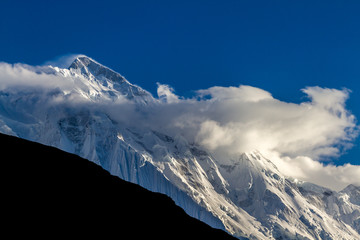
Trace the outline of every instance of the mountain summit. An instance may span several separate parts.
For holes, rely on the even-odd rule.
[[[68,69],[80,70],[82,74],[88,77],[104,77],[104,78],[113,82],[117,82],[119,83],[126,82],[130,84],[125,78],[118,73],[106,67],[92,59],[86,56],[79,56],[75,58],[75,59],[69,67]]]
[[[352,185],[342,191],[337,192],[306,182],[296,181],[283,175],[272,161],[258,152],[249,152],[229,157],[228,159],[218,159],[209,151],[197,143],[188,140],[180,133],[162,131],[161,124],[166,122],[166,116],[156,112],[160,127],[154,128],[146,121],[158,102],[151,94],[139,87],[130,83],[119,74],[87,57],[78,56],[68,69],[52,68],[53,74],[44,75],[50,78],[59,77],[69,84],[64,88],[59,87],[39,89],[3,89],[0,93],[0,132],[9,134],[55,147],[80,156],[99,165],[113,175],[130,182],[138,184],[149,190],[165,194],[171,198],[191,216],[200,220],[215,228],[223,229],[241,239],[360,239],[360,218],[359,189]],[[129,115],[130,111],[143,120],[140,124]]]
[[[95,99],[92,97],[99,98],[105,98],[109,99],[116,100],[120,98],[124,98],[140,103],[146,104],[154,101],[152,95],[148,92],[137,86],[132,84],[123,77],[123,76],[107,67],[88,57],[83,55],[79,55],[81,56],[76,57],[69,67],[68,69],[74,77],[81,76],[82,84],[89,88],[82,92],[86,95],[90,93],[89,97]],[[60,72],[64,73],[61,69]],[[67,73],[65,70],[65,75]]]

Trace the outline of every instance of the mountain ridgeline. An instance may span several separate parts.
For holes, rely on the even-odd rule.
[[[133,192],[122,195],[125,183],[114,179],[119,178],[139,185],[153,192],[158,192],[168,196],[189,215],[206,223],[215,228],[224,230],[240,239],[360,239],[360,190],[358,186],[351,185],[338,192],[307,182],[296,181],[283,175],[272,161],[257,151],[240,154],[227,159],[218,159],[210,152],[197,143],[190,142],[179,133],[171,134],[144,124],[128,124],[133,120],[127,114],[127,106],[131,107],[136,114],[146,120],[153,108],[165,103],[153,97],[150,93],[131,83],[118,73],[85,56],[78,56],[67,69],[48,66],[37,70],[50,79],[58,78],[67,83],[55,87],[18,88],[14,87],[4,88],[0,91],[0,132],[54,147],[79,156],[99,165],[113,176],[101,172],[110,180],[107,188],[95,178],[81,176],[89,171],[102,172],[92,164],[79,164],[61,158],[54,162],[49,157],[40,162],[20,147],[13,149],[13,154],[24,154],[19,165],[12,165],[13,173],[26,174],[24,184],[29,184],[26,188],[18,185],[23,195],[18,192],[17,205],[38,202],[30,200],[34,192],[41,196],[40,201],[45,203],[54,198],[61,200],[53,205],[45,205],[57,214],[65,214],[73,226],[78,223],[70,213],[80,213],[74,216],[84,216],[90,230],[96,230],[99,225],[105,228],[103,232],[119,229],[115,222],[110,222],[110,228],[105,223],[110,215],[121,219],[123,206],[131,214],[125,215],[129,223],[124,229],[131,229],[136,235],[162,231],[165,225],[157,224],[158,219],[164,219],[173,235],[185,233],[188,227],[178,228],[172,224],[173,218],[158,213],[160,199],[149,203],[154,196],[147,192],[147,197],[138,197],[138,193]],[[22,208],[28,212],[25,219],[32,222],[32,215],[36,215],[37,204],[34,209],[30,206]],[[141,211],[153,211],[146,216],[156,216],[156,222],[150,218],[140,220]],[[84,198],[75,198],[71,195],[79,195],[86,184],[88,188]],[[56,174],[62,177],[48,186],[40,185],[50,181]],[[70,212],[60,203],[75,204]],[[111,199],[124,198],[124,204],[117,203]],[[47,211],[42,211],[42,218],[48,218]],[[11,158],[5,158],[6,165],[13,162]],[[140,191],[138,187],[132,185],[131,191]],[[52,227],[45,219],[41,224]],[[97,210],[87,211],[95,206],[100,206]],[[101,217],[91,218],[92,212]],[[99,209],[106,208],[106,214]],[[178,216],[169,210],[170,215]],[[74,181],[77,185],[70,185]],[[151,228],[146,227],[153,223]]]

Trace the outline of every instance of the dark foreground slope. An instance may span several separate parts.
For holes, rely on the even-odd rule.
[[[122,239],[235,239],[223,231],[214,229],[199,221],[190,217],[169,198],[164,195],[151,192],[137,185],[129,183],[111,175],[100,167],[86,160],[51,147],[0,134],[1,158],[1,214],[3,235],[10,234],[11,238],[20,237],[45,237],[51,239],[55,237],[65,237],[69,238],[80,237],[94,237]]]

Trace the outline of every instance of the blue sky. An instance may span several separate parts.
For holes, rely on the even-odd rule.
[[[304,94],[299,90],[307,86],[317,86],[340,89],[344,87],[352,91],[347,104],[349,110],[360,119],[360,28],[360,1],[354,1],[174,1],[30,1],[2,0],[0,4],[0,60],[10,63],[21,62],[34,65],[41,64],[64,54],[81,53],[89,56],[124,75],[128,80],[154,93],[156,92],[156,82],[165,83],[173,87],[178,95],[191,96],[193,90],[208,88],[214,86],[236,86],[243,84],[258,87],[270,92],[274,97],[283,101],[298,103],[304,101]],[[348,162],[360,165],[360,141],[358,137],[354,147],[338,160],[332,159],[337,164]]]

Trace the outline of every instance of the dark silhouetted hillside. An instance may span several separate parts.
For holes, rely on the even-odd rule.
[[[0,141],[2,154],[1,161],[1,195],[2,201],[1,205],[2,225],[3,235],[8,234],[9,238],[22,237],[39,237],[51,239],[55,237],[63,237],[69,239],[91,237],[95,238],[132,239],[235,239],[223,231],[214,229],[195,219],[190,217],[167,196],[149,191],[135,184],[129,183],[111,175],[97,165],[79,157],[54,148],[1,134]]]

